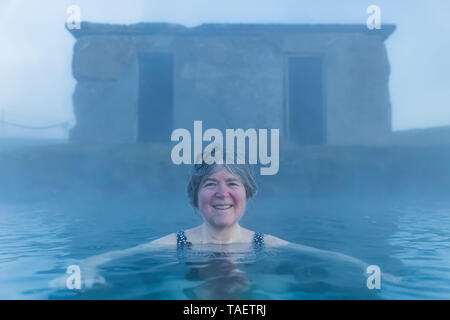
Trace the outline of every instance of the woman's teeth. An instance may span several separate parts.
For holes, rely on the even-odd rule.
[[[216,209],[220,210],[224,210],[228,209],[232,207],[232,205],[214,205],[213,207]]]

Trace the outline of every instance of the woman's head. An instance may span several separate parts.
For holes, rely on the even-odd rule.
[[[199,210],[203,218],[212,226],[218,228],[222,228],[231,226],[240,220],[245,212],[247,200],[256,194],[257,188],[252,168],[250,166],[242,164],[210,164],[203,163],[194,166],[191,175],[187,190],[192,205]]]

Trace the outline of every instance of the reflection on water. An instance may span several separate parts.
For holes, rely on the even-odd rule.
[[[203,263],[199,262],[191,262],[186,264],[191,268],[185,275],[185,279],[192,281],[200,281],[200,284],[191,288],[184,289],[186,296],[190,299],[248,299],[248,294],[251,288],[251,282],[246,273],[242,270],[240,265],[232,261],[232,259],[224,257],[219,258],[211,258]]]
[[[382,282],[382,290],[367,290],[365,270],[348,262],[331,261],[324,257],[301,253],[286,249],[271,249],[258,254],[247,248],[236,248],[225,253],[224,247],[198,248],[181,258],[174,249],[138,254],[107,263],[99,272],[108,281],[106,285],[78,291],[50,287],[49,282],[54,278],[64,276],[67,266],[76,263],[83,258],[112,250],[127,248],[177,230],[191,227],[199,222],[184,200],[167,202],[165,198],[159,197],[146,202],[96,199],[63,203],[45,203],[26,205],[0,205],[0,298],[41,299],[261,299],[383,299],[450,298],[450,292],[450,238],[450,203],[431,199],[407,203],[399,199],[379,202],[373,200],[313,199],[300,201],[295,198],[259,199],[250,205],[243,224],[255,230],[273,234],[294,242],[349,254],[369,263],[379,265],[382,271],[402,276],[402,283]]]

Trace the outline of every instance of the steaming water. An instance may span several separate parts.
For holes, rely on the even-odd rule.
[[[258,198],[251,203],[241,224],[251,229],[275,235],[290,241],[324,249],[341,252],[379,266],[381,271],[402,277],[399,284],[382,279],[380,290],[369,290],[366,285],[367,274],[359,267],[343,261],[332,261],[324,257],[307,255],[287,249],[269,250],[257,255],[252,252],[223,254],[220,249],[206,247],[206,251],[179,259],[174,249],[137,254],[112,261],[101,267],[100,272],[107,284],[79,291],[49,286],[53,279],[65,276],[66,267],[84,258],[112,250],[124,249],[156,238],[165,234],[197,225],[200,221],[184,198],[160,195],[147,199],[128,199],[124,197],[87,198],[25,204],[4,204],[0,206],[0,298],[5,299],[331,299],[450,299],[450,202],[436,199],[357,199],[334,199],[330,198],[302,199],[296,197]]]

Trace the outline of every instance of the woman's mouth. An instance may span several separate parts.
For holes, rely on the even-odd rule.
[[[213,209],[214,208],[218,210],[226,210],[231,208],[232,206],[231,204],[227,204],[225,205],[213,205]]]

